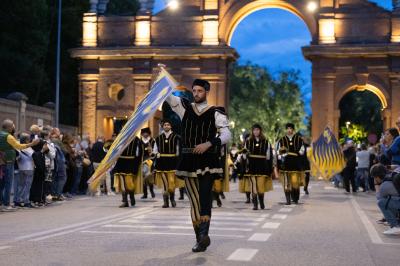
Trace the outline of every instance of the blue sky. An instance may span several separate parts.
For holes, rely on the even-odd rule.
[[[277,9],[265,9],[253,13],[246,17],[238,26],[233,35],[231,45],[237,50],[240,55],[239,63],[251,62],[262,66],[266,66],[272,73],[277,73],[283,70],[291,69],[300,70],[301,74],[302,82],[301,86],[304,99],[306,103],[306,111],[310,114],[311,86],[311,64],[303,58],[301,51],[301,47],[309,44],[311,40],[310,34],[306,26],[302,20],[288,11]],[[391,9],[392,0],[369,0],[387,9]],[[155,13],[165,8],[165,0],[156,0],[155,7]]]

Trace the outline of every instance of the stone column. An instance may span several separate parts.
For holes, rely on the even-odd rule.
[[[321,133],[322,133],[326,126],[329,126],[334,132],[337,138],[338,134],[335,121],[335,110],[334,105],[335,101],[334,94],[334,82],[335,76],[326,74],[313,74],[312,102],[312,110],[314,110],[312,116],[312,137],[315,141]]]
[[[400,104],[399,106],[400,100],[400,75],[399,75],[395,77],[393,76],[390,81],[391,87],[391,95],[390,104],[391,110],[390,125],[387,126],[389,127],[395,127],[396,125],[395,123],[397,118],[400,116]]]
[[[20,101],[19,112],[19,122],[18,120],[19,126],[18,124],[19,131],[25,131],[26,129],[26,107],[27,105],[25,99],[21,99]]]
[[[84,75],[80,75],[80,101],[79,105],[80,109],[80,133],[83,135],[89,135],[92,140],[96,139],[97,129],[96,119],[97,99],[97,95],[98,75],[86,75],[82,74]]]

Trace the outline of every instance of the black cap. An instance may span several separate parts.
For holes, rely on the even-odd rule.
[[[147,133],[151,135],[151,131],[149,127],[145,127],[147,128],[142,128],[141,130],[141,134],[143,134]]]
[[[252,129],[258,128],[259,130],[263,130],[262,129],[261,125],[256,123],[256,125],[255,123],[252,127]]]
[[[201,79],[196,79],[193,81],[192,88],[195,86],[199,86],[203,87],[206,91],[210,91],[210,83],[208,81]]]
[[[286,125],[286,129],[289,128],[295,129],[295,125],[292,123],[287,123]]]
[[[165,123],[169,123],[172,127],[172,123],[170,119],[166,118],[164,119],[162,119],[160,124],[161,124],[162,127]]]

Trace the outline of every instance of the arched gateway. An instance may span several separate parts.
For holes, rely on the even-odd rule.
[[[93,138],[97,135],[111,136],[115,125],[129,115],[149,88],[152,74],[158,63],[167,64],[169,71],[183,84],[189,87],[193,78],[204,78],[210,80],[212,87],[211,104],[227,106],[228,97],[227,82],[229,65],[239,57],[234,49],[229,46],[231,37],[238,23],[251,12],[266,8],[279,8],[287,10],[299,16],[307,25],[312,37],[310,45],[302,48],[305,58],[312,61],[312,134],[315,139],[327,124],[337,133],[340,114],[338,104],[343,96],[351,90],[368,90],[376,94],[382,103],[382,114],[385,127],[393,126],[396,118],[400,113],[400,7],[397,1],[393,1],[394,8],[392,12],[385,10],[366,0],[291,0],[286,1],[272,0],[180,0],[180,7],[176,10],[167,9],[151,16],[153,0],[141,0],[142,8],[137,16],[102,16],[104,3],[108,0],[97,0],[92,2],[90,13],[85,13],[83,20],[83,36],[82,47],[71,50],[72,57],[80,59],[80,128],[82,133],[89,134]],[[313,1],[320,7],[312,13],[306,8]],[[156,128],[157,117],[150,123],[150,127]]]

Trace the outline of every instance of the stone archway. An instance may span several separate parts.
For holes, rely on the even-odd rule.
[[[335,114],[334,128],[336,132],[340,132],[339,131],[340,107],[339,106],[342,99],[349,93],[353,91],[368,91],[374,94],[378,99],[381,105],[381,115],[383,122],[383,129],[390,127],[390,108],[389,104],[391,103],[390,95],[388,91],[384,87],[372,82],[363,85],[353,84],[346,86],[342,88],[336,93],[335,102]]]
[[[400,32],[400,6],[395,5],[393,11],[388,11],[366,0],[192,0],[180,0],[182,6],[177,10],[164,10],[152,16],[151,5],[145,5],[135,17],[103,16],[99,9],[93,8],[90,13],[84,13],[82,46],[71,51],[72,56],[80,60],[80,125],[81,133],[95,136],[103,132],[101,125],[104,118],[125,115],[127,111],[132,110],[150,87],[152,74],[158,63],[165,63],[173,76],[184,85],[188,86],[193,78],[202,78],[209,79],[213,88],[210,103],[227,106],[229,97],[228,82],[229,65],[237,59],[237,53],[229,44],[232,33],[239,22],[250,13],[265,8],[280,8],[296,14],[305,22],[312,36],[310,45],[302,48],[303,55],[312,63],[312,138],[316,139],[326,126],[330,126],[338,133],[337,123],[338,113],[336,100],[344,87],[348,89],[355,84],[359,86],[370,84],[380,90],[384,88],[387,107],[383,112],[386,119],[386,127],[393,126],[396,118],[400,113]],[[118,81],[125,88],[126,96],[116,104],[110,102],[105,91],[110,83]],[[314,14],[307,11],[307,4],[311,1],[319,4]]]
[[[228,1],[221,9],[219,25],[219,35],[222,41],[229,45],[230,45],[233,33],[240,22],[250,14],[259,10],[270,8],[276,8],[288,11],[299,17],[307,26],[313,39],[317,37],[317,21],[313,13],[307,10],[307,3],[310,1],[302,0],[277,1],[263,0],[252,1],[250,0],[246,0],[244,1]]]

